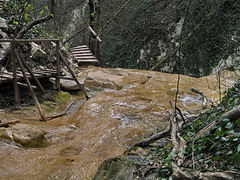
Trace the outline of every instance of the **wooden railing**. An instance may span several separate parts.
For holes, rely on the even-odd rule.
[[[56,86],[59,91],[60,89],[60,79],[62,78],[60,75],[61,66],[60,68],[60,62],[67,67],[72,77],[72,80],[76,81],[77,85],[79,86],[80,90],[82,90],[86,99],[90,99],[89,98],[82,84],[80,84],[74,72],[71,68],[70,66],[63,56],[60,51],[60,40],[56,39],[0,39],[0,43],[3,42],[9,42],[11,43],[10,50],[11,51],[10,56],[11,54],[13,80],[14,98],[15,104],[19,104],[20,100],[20,95],[19,84],[17,76],[17,64],[18,64],[21,70],[23,76],[26,83],[25,86],[27,86],[29,89],[41,118],[40,120],[45,121],[52,118],[46,118],[39,102],[33,90],[34,86],[32,86],[28,76],[25,70],[26,69],[36,83],[40,90],[44,93],[46,92],[32,70],[29,68],[25,60],[21,54],[16,47],[18,43],[40,42],[55,42],[56,44],[56,54],[57,64]],[[23,85],[22,82],[21,85]]]

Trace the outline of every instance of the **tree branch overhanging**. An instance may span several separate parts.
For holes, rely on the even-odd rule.
[[[27,33],[30,29],[34,27],[35,25],[40,24],[44,22],[48,21],[54,17],[54,12],[55,0],[49,0],[50,2],[49,10],[49,14],[44,17],[34,20],[30,22],[20,30],[17,34],[16,38],[18,39],[22,39],[25,33]]]

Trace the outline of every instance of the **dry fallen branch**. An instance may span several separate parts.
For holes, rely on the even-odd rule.
[[[212,172],[200,173],[199,175],[199,179],[206,179],[217,180],[221,179],[228,180],[240,179],[240,173],[238,172],[229,171],[225,171],[223,172]]]
[[[181,129],[182,125],[182,121],[178,121],[175,114],[175,116],[171,117],[171,128],[172,126],[171,133],[171,139],[173,144],[173,148],[171,152],[171,154],[177,154],[177,158],[175,159],[177,163],[178,167],[179,166],[183,163],[184,155],[185,154],[183,154],[186,147],[186,142],[179,134],[179,130]]]
[[[193,141],[192,140],[202,136],[207,132],[214,128],[217,124],[216,121],[214,121],[210,123],[209,124],[194,135],[189,141]]]
[[[193,172],[191,173],[184,171],[178,166],[173,162],[172,161],[172,166],[173,174],[171,175],[171,179],[174,180],[184,180],[182,179],[187,180],[187,179],[189,180],[189,179],[193,180],[198,179],[198,177],[197,173]]]
[[[158,133],[152,136],[141,141],[134,145],[134,146],[145,147],[154,142],[169,135],[170,135],[171,129],[171,123],[169,123],[169,124],[165,131]]]

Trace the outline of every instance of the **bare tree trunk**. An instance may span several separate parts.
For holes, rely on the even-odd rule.
[[[98,34],[100,30],[101,23],[100,18],[101,13],[100,4],[100,0],[89,0],[90,18],[90,27]],[[90,49],[100,62],[101,57],[100,56],[100,43],[92,33],[90,33],[89,36],[89,45]]]

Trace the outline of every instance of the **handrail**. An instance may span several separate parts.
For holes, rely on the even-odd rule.
[[[11,39],[0,39],[0,42],[13,42],[11,41],[20,42],[58,42],[61,40],[57,39],[13,39],[15,40]]]

